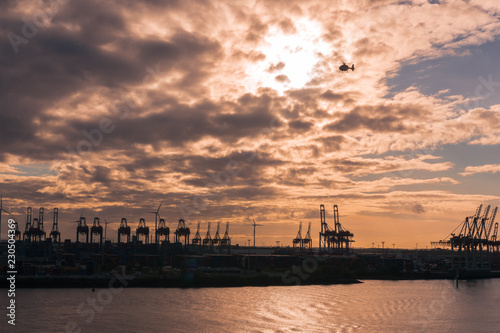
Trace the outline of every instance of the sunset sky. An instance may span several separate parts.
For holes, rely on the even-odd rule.
[[[164,200],[160,213],[173,232],[180,217],[187,221],[193,236],[200,221],[202,238],[209,222],[229,222],[233,244],[242,244],[252,236],[251,215],[263,226],[257,228],[257,245],[291,244],[300,223],[312,222],[313,245],[318,247],[319,204],[327,206],[327,222],[333,225],[333,204],[339,205],[342,224],[354,234],[355,246],[370,246],[384,241],[392,247],[421,248],[446,236],[482,203],[499,206],[500,152],[500,2],[496,0],[400,1],[387,0],[329,1],[187,1],[79,1],[75,0],[21,1],[0,1],[0,186],[4,207],[20,221],[20,229],[24,232],[26,206],[45,207],[45,230],[50,233],[53,207],[59,207],[62,239],[75,239],[75,223],[83,208],[89,224],[96,215],[109,221],[107,237],[115,240],[120,219],[125,216],[134,231],[141,216],[154,229],[154,215],[150,213]],[[355,70],[341,73],[338,66],[355,64]],[[6,239],[5,213],[2,217],[2,239]]]

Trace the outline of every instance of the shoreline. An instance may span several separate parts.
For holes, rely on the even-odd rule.
[[[423,272],[425,273],[416,273],[392,275],[363,276],[343,277],[339,276],[313,275],[308,278],[294,283],[284,282],[282,275],[252,274],[247,275],[219,274],[202,275],[186,274],[180,277],[156,276],[111,275],[107,276],[89,276],[85,275],[75,276],[16,276],[16,287],[25,289],[48,288],[101,288],[112,287],[118,279],[123,287],[128,288],[220,288],[243,287],[287,286],[302,285],[325,285],[362,283],[369,280],[393,281],[408,280],[456,280],[456,274],[442,272],[436,273]],[[485,279],[500,278],[500,272],[463,272],[458,279],[463,280]],[[6,276],[2,276],[1,287],[6,287]]]
[[[126,288],[215,288],[248,287],[285,286],[298,285],[294,283],[284,283],[281,276],[270,276],[263,274],[257,275],[240,276],[228,275],[217,275],[194,278],[187,276],[179,278],[152,276],[143,276],[139,277],[130,275],[121,276],[119,279],[122,286]],[[20,277],[18,276],[16,280],[16,287],[29,289],[44,288],[106,288],[111,287],[118,280],[112,276],[107,277],[79,276],[47,277]],[[363,283],[356,278],[329,277],[317,277],[300,281],[299,285],[325,285]],[[1,288],[7,285],[3,282],[0,284]]]

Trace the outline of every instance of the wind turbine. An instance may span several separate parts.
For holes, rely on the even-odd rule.
[[[157,210],[156,211],[148,212],[155,214],[155,244],[159,243],[158,242],[157,235],[157,226],[159,215],[159,211],[163,202],[163,200],[162,200]]]
[[[12,214],[4,209],[3,208],[3,197],[4,196],[0,195],[0,242],[1,240],[1,221],[2,211],[8,213],[6,214],[12,215]]]
[[[260,224],[256,224],[252,213],[252,218],[253,222],[252,227],[253,225],[253,246],[255,249],[255,245],[256,231],[256,227],[259,226],[264,226]]]
[[[105,218],[104,217],[105,225],[105,243],[107,239],[107,224],[109,224]]]
[[[80,216],[77,220],[73,221],[70,222],[73,223],[80,223],[81,219],[82,215],[83,217],[84,209],[82,209]]]

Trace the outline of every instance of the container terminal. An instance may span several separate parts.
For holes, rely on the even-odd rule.
[[[59,229],[59,208],[52,209],[52,225],[48,234],[44,227],[45,208],[39,208],[37,218],[31,206],[27,208],[24,233],[16,223],[15,238],[18,285],[22,287],[85,287],[105,282],[112,272],[119,271],[130,279],[132,286],[150,286],[169,287],[310,284],[348,283],[363,279],[388,279],[477,278],[500,277],[500,242],[497,238],[498,224],[495,220],[498,208],[479,206],[473,215],[466,217],[462,223],[444,239],[431,243],[431,249],[410,250],[391,248],[353,248],[354,234],[341,224],[338,205],[333,205],[333,223],[327,224],[325,205],[320,205],[318,222],[321,228],[316,241],[312,238],[310,222],[304,236],[301,222],[291,246],[260,247],[255,245],[255,227],[260,226],[253,221],[254,233],[253,246],[232,245],[228,223],[222,226],[219,221],[214,228],[209,221],[204,231],[198,222],[196,230],[192,232],[183,219],[179,220],[175,229],[171,231],[164,219],[159,216],[160,205],[155,213],[155,225],[150,227],[142,217],[135,228],[123,217],[117,230],[117,242],[111,242],[107,237],[107,221],[96,216],[90,226],[83,212],[75,222],[75,243],[69,239],[62,241]],[[4,239],[0,245],[1,262],[0,270],[7,275],[7,243]]]

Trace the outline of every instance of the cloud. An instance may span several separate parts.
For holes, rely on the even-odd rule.
[[[289,83],[292,81],[288,78],[289,77],[283,74],[280,74],[275,77],[275,80],[281,83]]]
[[[273,239],[296,232],[297,217],[317,219],[319,202],[337,201],[349,217],[360,217],[352,229],[363,230],[371,226],[360,212],[389,218],[404,217],[405,221],[435,215],[451,221],[446,211],[468,202],[469,197],[462,194],[454,165],[460,165],[447,152],[462,145],[493,146],[500,144],[500,108],[493,96],[488,106],[464,107],[475,100],[456,93],[452,97],[441,87],[436,93],[409,83],[407,89],[396,91],[389,81],[406,64],[459,55],[467,59],[469,49],[494,42],[498,35],[500,6],[494,1],[449,1],[434,5],[422,0],[411,4],[386,0],[350,2],[340,6],[330,1],[262,1],[237,4],[230,1],[132,1],[103,3],[94,0],[62,4],[52,18],[15,51],[7,37],[0,44],[0,145],[0,177],[6,202],[21,216],[27,206],[58,205],[65,217],[73,219],[84,208],[106,216],[112,221],[126,216],[133,225],[151,208],[151,202],[165,200],[165,215],[173,222],[179,218],[178,205],[196,206],[196,196],[205,196],[207,205],[192,217],[202,219],[225,218],[238,225],[251,208],[260,219],[270,221]],[[4,37],[11,32],[23,36],[23,18],[31,19],[41,10],[37,1],[0,3],[0,31]],[[498,171],[497,164],[466,167],[461,176]],[[337,70],[342,61],[356,64],[356,71],[342,74]],[[287,71],[309,65],[299,87],[294,73]],[[460,84],[476,87],[476,73]],[[478,194],[473,200],[498,200],[497,196]],[[107,133],[102,132],[102,121],[111,123],[113,129]],[[65,226],[63,232],[73,235],[75,230]],[[237,172],[230,173],[232,162],[237,163]],[[76,153],[70,157],[68,147]],[[358,243],[368,242],[367,236]]]
[[[416,213],[417,214],[421,214],[425,213],[425,211],[424,207],[420,204],[414,204],[412,207],[412,212]]]
[[[469,166],[465,168],[464,172],[460,173],[460,175],[465,176],[469,176],[478,173],[495,173],[500,172],[500,164],[487,164],[489,165],[473,166]]]
[[[267,70],[268,72],[273,73],[279,71],[280,71],[285,68],[285,64],[284,62],[280,62],[276,64],[271,64]]]

